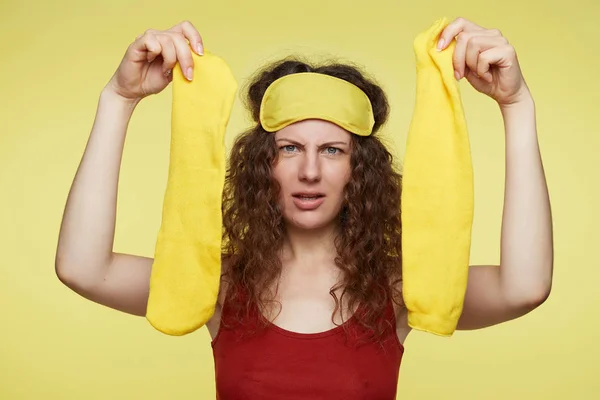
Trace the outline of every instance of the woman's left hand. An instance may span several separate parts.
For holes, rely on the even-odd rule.
[[[498,29],[486,29],[464,18],[458,18],[446,26],[440,35],[439,50],[444,50],[452,40],[456,39],[456,44],[453,55],[453,65],[457,80],[465,77],[476,90],[491,97],[501,106],[506,106],[517,103],[528,98],[530,94],[520,68],[515,49],[502,34]]]

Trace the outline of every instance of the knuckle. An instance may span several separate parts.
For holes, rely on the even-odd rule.
[[[185,35],[183,33],[179,32],[174,32],[172,33],[171,34],[173,38],[173,39],[178,40],[183,40],[185,39]]]
[[[455,69],[460,69],[461,65],[461,63],[459,61],[458,56],[453,56],[452,61],[453,65]]]
[[[171,50],[168,46],[163,46],[162,50],[161,51],[161,55],[163,59],[166,64],[173,63],[176,61],[176,56],[175,52]]]
[[[463,31],[459,33],[455,37],[457,41],[461,42],[465,41],[469,39],[469,36],[467,32]]]
[[[177,57],[175,51],[171,49],[167,50],[169,51],[163,51],[163,57],[166,63],[167,62],[175,62]]]
[[[164,44],[164,46],[169,47],[171,47],[174,43],[174,41],[172,35],[168,32],[163,32],[162,34],[158,35],[157,36],[160,42]]]
[[[190,52],[188,51],[184,51],[177,55],[177,57],[182,65],[182,67],[186,67],[185,68],[194,66],[194,62]]]
[[[177,61],[175,57],[167,56],[168,57],[163,57],[163,67],[168,69],[172,69],[175,65]]]
[[[482,36],[475,36],[475,35],[470,38],[470,42],[474,44],[481,44],[485,42],[487,40],[486,37]]]
[[[187,28],[192,31],[196,31],[196,29],[194,25],[191,21],[187,20],[183,20],[181,24],[182,26]]]

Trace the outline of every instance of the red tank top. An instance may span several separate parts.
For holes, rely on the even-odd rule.
[[[257,399],[264,400],[307,400],[358,399],[381,400],[395,400],[400,364],[405,349],[399,341],[395,331],[396,323],[392,304],[390,303],[384,316],[392,328],[386,331],[383,343],[352,341],[353,336],[359,339],[360,335],[345,337],[343,324],[325,332],[307,334],[288,331],[270,323],[266,330],[252,336],[240,338],[241,328],[225,328],[222,323],[212,345],[215,367],[217,400]],[[349,332],[359,332],[358,323],[353,317],[345,322]],[[221,318],[227,318],[228,307],[224,305]]]

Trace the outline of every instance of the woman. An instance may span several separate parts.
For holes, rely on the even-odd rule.
[[[269,135],[258,125],[237,138],[232,151],[224,195],[224,221],[227,243],[222,265],[223,277],[216,312],[207,325],[213,341],[218,395],[222,398],[295,398],[394,398],[405,338],[410,332],[401,295],[401,226],[398,212],[402,177],[392,168],[392,157],[376,135],[357,137],[331,122],[305,119]],[[190,48],[202,55],[202,38],[191,23],[183,22],[165,31],[149,30],[132,42],[114,76],[102,91],[90,139],[70,192],[61,229],[56,261],[56,274],[68,287],[95,302],[133,315],[145,316],[152,259],[113,252],[118,175],[127,125],[136,105],[147,96],[161,92],[172,80],[171,71],[178,61],[189,80],[195,78]],[[553,263],[550,207],[537,141],[534,102],[522,76],[514,49],[498,30],[488,30],[460,17],[448,25],[440,36],[440,51],[456,38],[453,61],[457,79],[466,78],[474,88],[497,101],[505,123],[507,166],[501,266],[471,266],[465,302],[458,329],[477,329],[520,317],[540,305],[550,293]],[[258,72],[248,89],[248,107],[257,122],[262,96],[273,81],[288,74],[311,71],[331,75],[353,83],[367,94],[374,108],[375,132],[384,124],[388,115],[388,102],[381,88],[354,67],[334,64],[314,67],[297,60],[283,60]]]

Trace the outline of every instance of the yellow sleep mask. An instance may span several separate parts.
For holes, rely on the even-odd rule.
[[[260,110],[260,123],[267,132],[274,132],[296,122],[307,119],[322,119],[334,123],[350,132],[360,136],[370,136],[374,123],[374,117],[371,103],[367,95],[355,85],[345,80],[325,74],[308,72],[287,75],[276,80],[267,88],[262,100]]]

